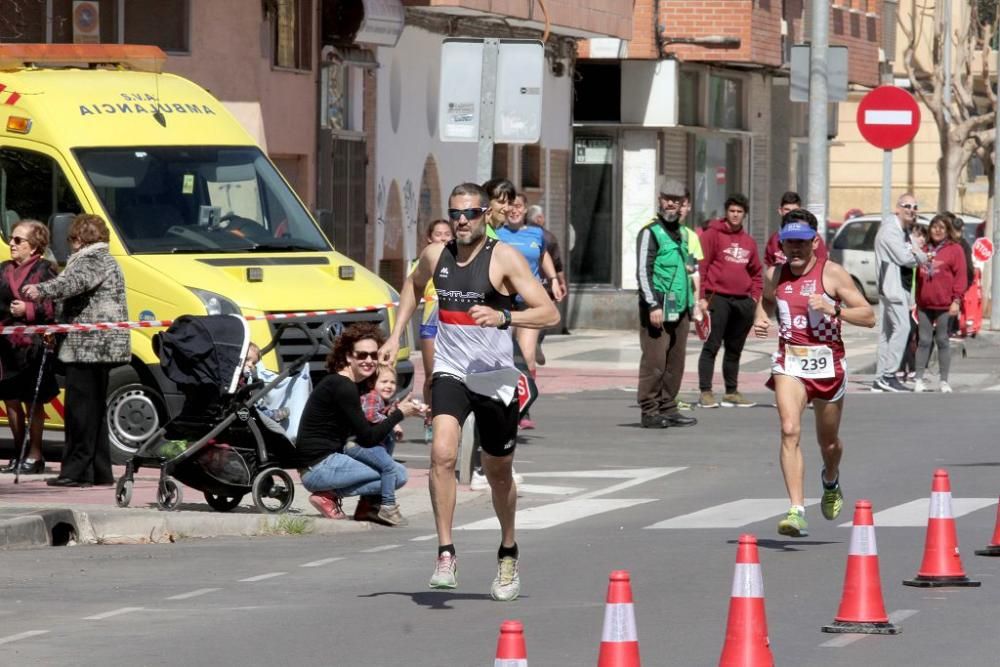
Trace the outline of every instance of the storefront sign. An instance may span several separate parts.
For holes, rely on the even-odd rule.
[[[574,152],[575,158],[574,157],[575,164],[611,164],[613,159],[612,150],[612,138],[598,137],[600,138],[579,138],[575,140]]]

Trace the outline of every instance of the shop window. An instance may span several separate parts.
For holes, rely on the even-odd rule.
[[[307,70],[311,68],[311,59],[310,55],[312,26],[311,0],[271,0],[273,29],[273,63],[276,67],[292,69]]]
[[[723,76],[712,74],[709,78],[709,95],[710,125],[715,128],[726,129],[745,129],[744,110],[745,105],[744,94],[744,83],[743,78]]]
[[[746,191],[743,176],[743,141],[739,138],[707,135],[697,137],[694,143],[694,190],[692,198],[692,218],[698,226],[707,221],[724,217],[723,204],[731,194]]]
[[[530,144],[521,146],[520,155],[520,164],[521,170],[520,175],[521,187],[538,189],[542,187],[542,172],[543,170],[542,159],[543,152],[540,145],[534,144]]]
[[[699,111],[701,96],[700,73],[695,71],[685,71],[681,70],[679,78],[678,94],[679,110],[679,124],[687,126],[696,126],[700,124]]]
[[[0,11],[0,42],[29,43],[42,43],[46,41],[45,21],[46,11],[46,0],[24,0],[19,11]]]
[[[167,52],[184,53],[189,52],[189,0],[129,0],[125,3],[124,20],[124,42],[130,44],[145,44],[158,46]]]

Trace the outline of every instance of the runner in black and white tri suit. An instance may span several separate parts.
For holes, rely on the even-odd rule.
[[[559,323],[558,311],[518,250],[486,236],[484,215],[490,203],[487,193],[477,184],[467,183],[457,186],[450,195],[448,213],[455,226],[455,240],[447,244],[427,245],[402,289],[393,332],[380,351],[380,360],[390,364],[396,359],[400,336],[407,326],[427,282],[433,278],[439,301],[439,322],[432,383],[433,438],[431,454],[430,489],[439,543],[437,564],[429,586],[451,590],[457,586],[457,558],[452,536],[456,492],[455,467],[462,424],[470,412],[475,414],[483,454],[482,464],[491,488],[493,505],[502,531],[497,573],[490,590],[494,600],[513,600],[519,595],[518,552],[515,536],[516,489],[511,474],[516,439],[518,412],[516,385],[519,373],[514,366],[510,326],[542,329]],[[512,313],[511,307],[515,293],[522,297],[527,308]]]

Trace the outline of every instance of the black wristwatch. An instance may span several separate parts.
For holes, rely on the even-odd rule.
[[[842,309],[839,303],[835,305],[834,311],[834,315],[837,319],[841,317],[841,313]]]
[[[507,309],[503,309],[499,312],[501,312],[503,318],[503,322],[496,327],[501,330],[507,329],[511,326],[512,318],[511,312]]]

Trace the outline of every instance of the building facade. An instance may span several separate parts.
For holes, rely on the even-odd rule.
[[[797,0],[640,0],[635,3],[633,31],[629,40],[591,40],[580,45],[574,114],[574,160],[572,170],[571,282],[570,327],[626,328],[635,325],[636,237],[640,228],[655,216],[656,179],[663,175],[684,180],[691,190],[693,210],[688,223],[698,225],[721,216],[726,196],[740,191],[749,197],[748,231],[762,244],[778,224],[775,213],[779,196],[788,189],[804,192],[807,158],[807,104],[789,102],[789,73],[791,45],[804,42],[808,34],[807,3]],[[848,46],[850,81],[867,85],[878,83],[881,2],[843,2],[831,5],[831,44]]]

